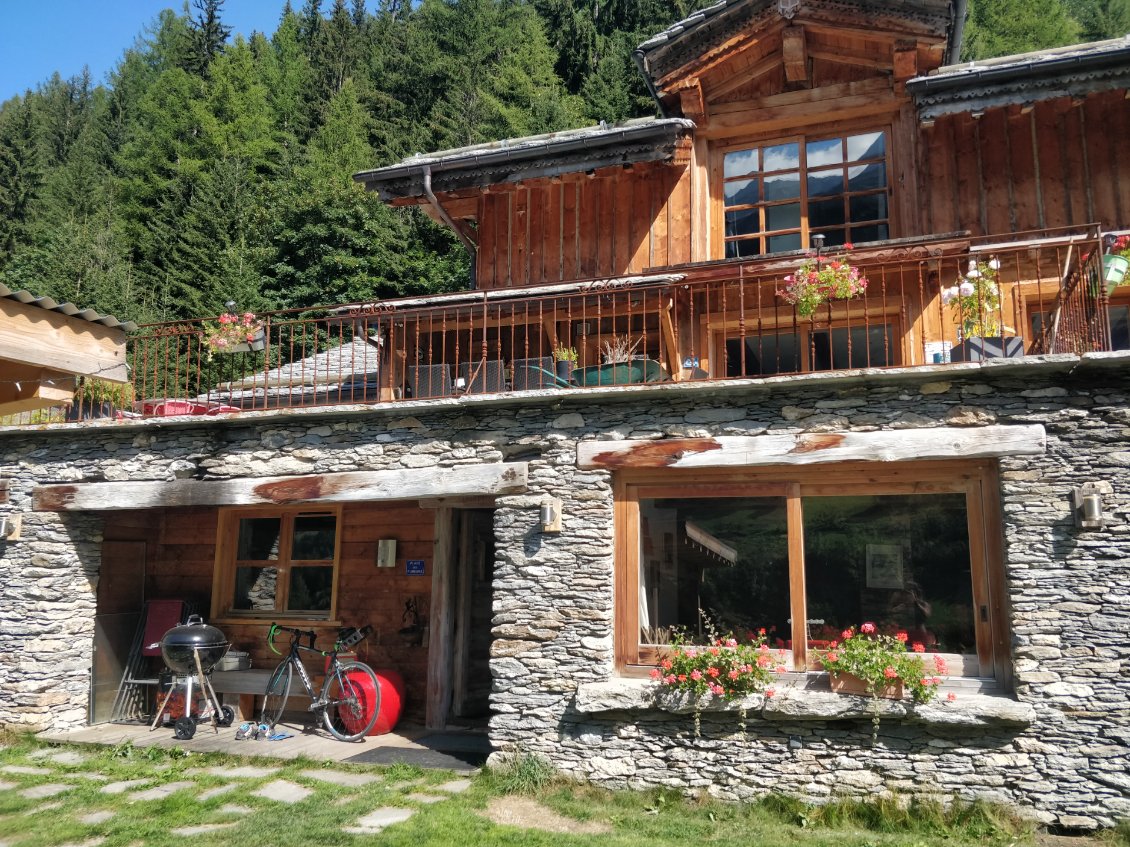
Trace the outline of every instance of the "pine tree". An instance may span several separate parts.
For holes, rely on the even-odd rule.
[[[1022,53],[1069,44],[1078,39],[1078,26],[1068,14],[1060,0],[970,0],[969,15],[966,22],[961,57],[967,61]]]
[[[197,10],[197,15],[189,24],[188,52],[184,65],[185,69],[202,76],[207,76],[212,63],[223,51],[232,29],[222,23],[221,17],[224,0],[193,0],[193,8]]]
[[[0,109],[0,268],[10,259],[16,247],[26,235],[26,230],[31,218],[31,210],[43,182],[43,166],[34,115],[33,94],[15,98],[6,102]]]

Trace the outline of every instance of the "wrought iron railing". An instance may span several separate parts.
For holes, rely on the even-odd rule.
[[[515,291],[469,292],[261,315],[263,335],[233,349],[213,349],[206,337],[216,318],[145,326],[130,339],[128,354],[133,376],[133,400],[129,407],[75,406],[69,418],[202,415],[409,400],[436,400],[477,394],[651,385],[680,381],[742,379],[845,369],[935,366],[992,356],[1108,350],[1111,346],[1100,239],[1094,232],[993,242],[957,238],[915,241],[858,252],[850,258],[870,281],[863,297],[825,302],[804,317],[779,294],[797,258],[693,265],[660,275],[612,281],[589,281]]]

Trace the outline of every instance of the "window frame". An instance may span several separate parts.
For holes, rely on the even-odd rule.
[[[304,504],[297,506],[228,507],[219,509],[210,619],[218,623],[244,623],[258,621],[273,621],[283,623],[305,623],[336,624],[343,535],[343,507],[339,505]],[[277,518],[281,521],[278,559],[263,560],[278,569],[277,585],[282,587],[276,595],[276,608],[268,611],[238,610],[233,608],[236,573],[243,561],[237,559],[241,520],[250,518]],[[293,567],[330,567],[332,571],[330,607],[323,612],[297,612],[286,609],[290,585],[290,572]],[[334,554],[328,564],[316,564],[327,560],[296,560],[291,557],[295,520],[301,516],[332,515],[335,520]]]
[[[1003,687],[1011,684],[999,490],[999,469],[996,460],[933,460],[887,464],[868,462],[826,463],[794,467],[782,466],[692,470],[642,469],[618,472],[614,479],[615,563],[614,649],[617,672],[625,676],[644,676],[659,659],[659,649],[639,643],[640,500],[662,497],[785,497],[788,538],[790,611],[792,620],[792,668],[802,671],[820,670],[814,651],[808,650],[802,498],[820,496],[965,493],[977,658],[970,662],[954,662],[955,656],[946,656],[953,677],[970,676],[995,679]]]
[[[762,336],[797,335],[802,367],[800,371],[781,372],[782,376],[792,373],[829,373],[839,370],[880,367],[898,367],[907,361],[906,338],[901,317],[897,312],[879,310],[858,316],[859,323],[847,323],[851,317],[848,304],[838,302],[832,304],[833,320],[784,319],[760,321],[760,333],[746,333],[746,339]],[[861,364],[843,368],[813,369],[811,359],[813,334],[865,328],[874,328],[888,326],[890,360],[887,365]],[[756,374],[728,377],[724,370],[727,362],[726,343],[730,340],[740,340],[743,322],[735,318],[709,322],[710,355],[709,364],[715,378],[761,378]],[[752,321],[746,320],[743,325],[748,326]],[[765,377],[777,375],[766,373]]]
[[[759,233],[730,238],[726,233],[726,212],[730,209],[756,208],[763,225],[765,221],[764,210],[769,207],[785,205],[787,201],[773,202],[761,201],[751,207],[747,203],[728,208],[725,196],[725,157],[731,153],[795,143],[799,145],[802,165],[798,170],[800,192],[796,201],[800,206],[799,236],[802,250],[807,250],[811,242],[812,229],[809,224],[806,144],[880,131],[885,136],[883,161],[886,175],[885,195],[887,202],[887,217],[873,221],[859,221],[858,225],[887,223],[887,241],[898,236],[895,215],[892,144],[894,137],[893,126],[888,122],[878,124],[868,122],[838,126],[834,129],[809,134],[803,131],[790,135],[761,137],[751,136],[715,144],[712,149],[713,162],[711,191],[715,201],[713,205],[713,229],[718,239],[712,239],[716,258],[735,261],[752,261],[764,256],[788,251],[768,251],[767,238],[788,233],[793,229],[768,231],[763,227]],[[727,243],[754,239],[760,242],[760,251],[757,255],[726,257]],[[881,193],[874,189],[863,192],[845,192],[836,196],[843,198],[851,196]],[[850,241],[852,222],[846,218],[843,227]],[[872,163],[878,159],[859,160]]]

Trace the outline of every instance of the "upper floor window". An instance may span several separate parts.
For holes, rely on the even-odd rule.
[[[825,139],[802,137],[765,146],[735,150],[724,153],[723,178],[726,259],[807,248],[813,234],[824,233],[826,246],[881,240],[889,238],[887,135],[883,130]]]

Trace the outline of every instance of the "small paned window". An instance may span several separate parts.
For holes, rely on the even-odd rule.
[[[889,239],[887,136],[883,130],[847,136],[800,140],[726,152],[723,163],[724,233],[726,259],[800,249],[811,243],[812,234],[823,233],[826,246]]]
[[[228,510],[221,512],[213,617],[242,617],[329,619],[333,617],[335,606],[336,575],[339,556],[340,511],[302,510],[269,511]]]

